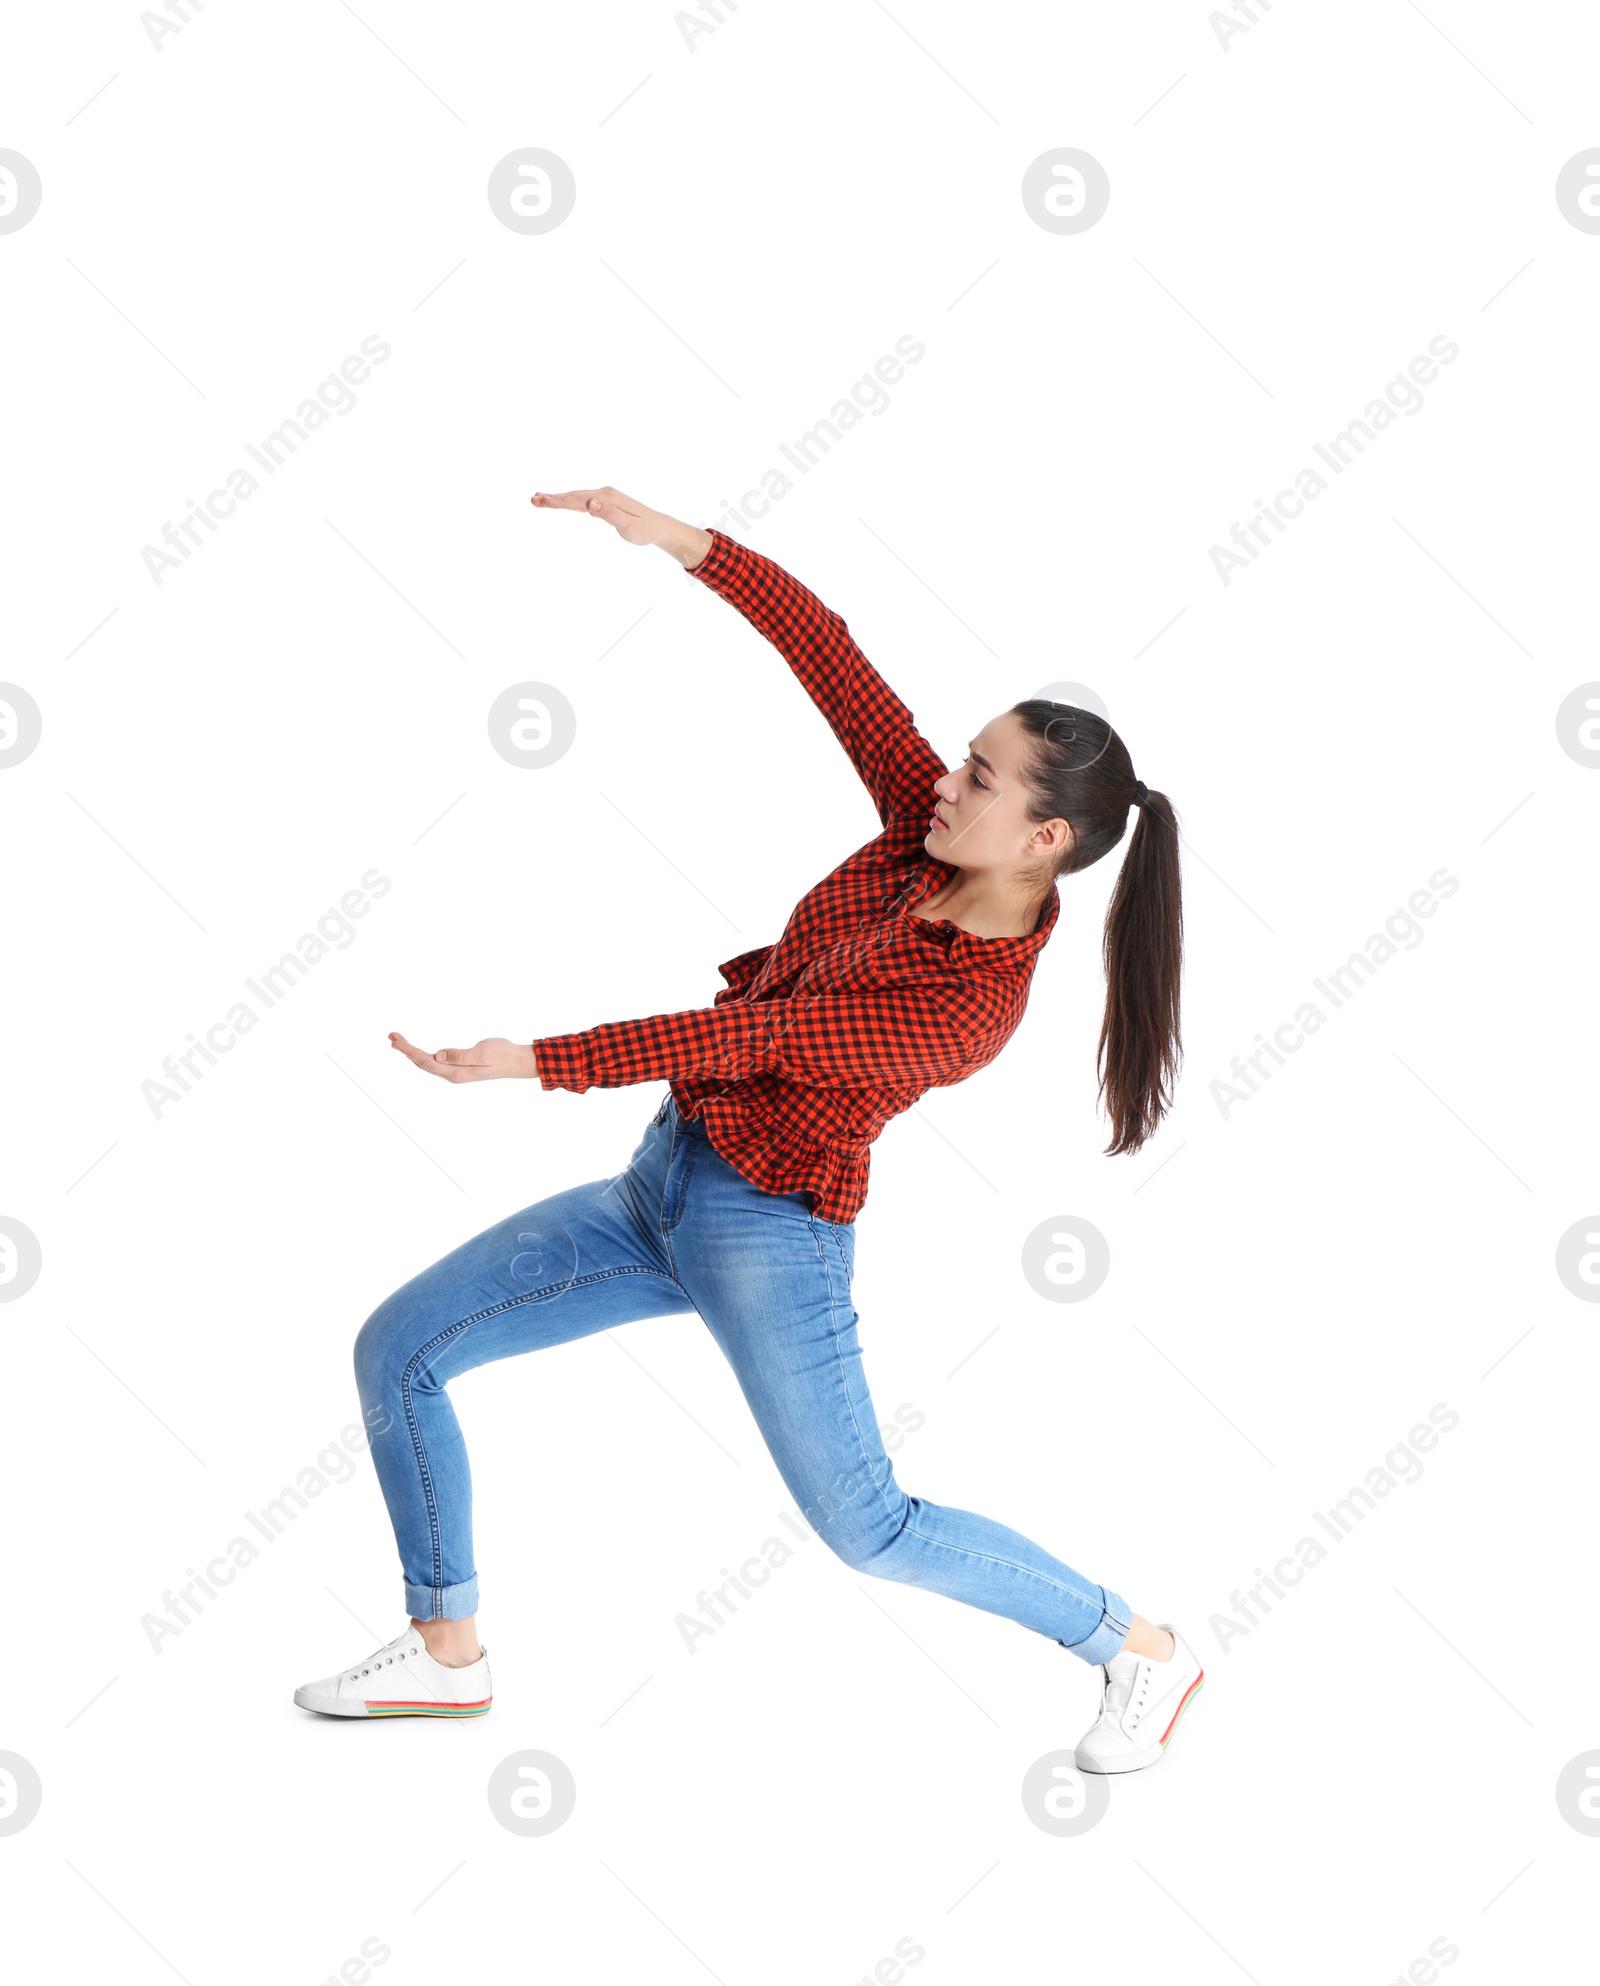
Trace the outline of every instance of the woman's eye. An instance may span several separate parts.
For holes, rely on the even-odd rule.
[[[973,785],[979,787],[980,789],[987,790],[983,782],[975,772],[969,772],[969,777]]]

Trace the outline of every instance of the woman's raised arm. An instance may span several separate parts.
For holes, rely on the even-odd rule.
[[[846,623],[785,569],[719,531],[706,531],[655,511],[608,487],[534,496],[537,507],[582,510],[613,526],[628,543],[659,546],[734,607],[780,651],[834,732],[869,791],[885,828],[896,815],[930,815],[934,802],[933,783],[947,768],[917,726],[910,710],[882,678],[851,637]]]

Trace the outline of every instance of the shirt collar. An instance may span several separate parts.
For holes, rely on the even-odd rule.
[[[1060,908],[1059,888],[1052,884],[1034,931],[1025,935],[984,938],[964,930],[946,920],[917,919],[926,930],[947,942],[950,948],[987,965],[1031,961],[1047,941],[1057,921]],[[914,863],[906,884],[908,907],[934,891],[959,872],[955,867],[926,856]]]

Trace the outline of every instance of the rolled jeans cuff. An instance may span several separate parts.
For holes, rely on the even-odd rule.
[[[461,1619],[475,1615],[478,1610],[478,1579],[475,1572],[468,1580],[447,1586],[421,1586],[405,1581],[405,1604],[409,1617],[416,1619]]]
[[[1086,1638],[1075,1644],[1060,1643],[1085,1662],[1095,1665],[1106,1663],[1121,1649],[1131,1628],[1132,1611],[1120,1595],[1102,1587],[1103,1609],[1100,1622]]]

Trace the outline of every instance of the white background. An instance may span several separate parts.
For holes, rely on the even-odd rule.
[[[0,1741],[41,1775],[41,1813],[0,1847],[16,1976],[318,1983],[375,1937],[382,1978],[858,1981],[908,1938],[917,1981],[1066,1976],[1384,1983],[1444,1939],[1453,1982],[1570,1964],[1600,1849],[1557,1811],[1558,1771],[1600,1743],[1590,1543],[1596,1315],[1557,1280],[1556,1241],[1593,1211],[1593,773],[1559,749],[1556,708],[1593,676],[1593,326],[1600,243],[1557,210],[1557,170],[1599,140],[1596,23],[1575,5],[1514,14],[1471,0],[1348,11],[1282,1],[1224,49],[1202,8],[741,7],[690,50],[670,8],[210,3],[156,51],[134,5],[22,10],[8,27],[0,138],[41,173],[40,213],[3,237],[8,678],[41,706],[41,746],[0,778],[8,968],[2,1212],[40,1237],[43,1275],[0,1319],[8,1402],[5,1649]],[[455,1383],[473,1458],[494,1712],[481,1722],[335,1726],[289,1698],[403,1625],[393,1539],[365,1456],[158,1654],[140,1622],[355,1418],[350,1342],[381,1298],[472,1233],[557,1189],[622,1167],[662,1093],[436,1084],[387,1048],[391,1027],[432,1048],[709,1003],[719,960],[776,938],[797,895],[877,829],[869,800],[778,655],[663,556],[527,502],[532,489],[603,483],[708,524],[908,333],[927,355],[746,537],[835,606],[946,757],[1012,700],[1064,679],[1092,685],[1186,832],[1185,1070],[1174,1115],[1138,1157],[1107,1160],[1093,1099],[1100,923],[1116,857],[1070,882],[1020,1030],[998,1062],[888,1127],[858,1227],[857,1308],[879,1418],[911,1401],[927,1418],[895,1458],[906,1488],[1013,1524],[1194,1641],[1209,1675],[1160,1769],[1117,1784],[1098,1827],[1059,1839],[1023,1811],[1023,1773],[1089,1724],[1097,1673],[1007,1621],[851,1573],[813,1542],[691,1656],[674,1618],[779,1527],[785,1491],[700,1321],[646,1321]],[[337,951],[159,1119],[140,1088],[373,866],[393,885]],[[158,587],[140,556],[372,334],[393,352],[328,424]],[[1442,866],[1460,889],[1286,1067],[1225,1117],[1209,1088]],[[1442,334],[1460,355],[1324,495],[1225,587],[1208,554]],[[1441,1401],[1460,1423],[1313,1573],[1225,1648],[1212,1622]],[[502,227],[484,195],[494,163],[525,145],[554,150],[577,177],[571,219],[542,237]],[[1112,1273],[1085,1304],[1044,1303],[1021,1276],[1023,1238],[1060,1213],[1105,1232]],[[552,768],[516,770],[488,748],[488,705],[529,678],[571,698],[577,742]],[[573,1818],[540,1840],[496,1824],[488,1774],[518,1749],[553,1751],[577,1778]],[[1068,145],[1105,165],[1110,210],[1079,236],[1038,227],[1019,197],[1028,164]]]

